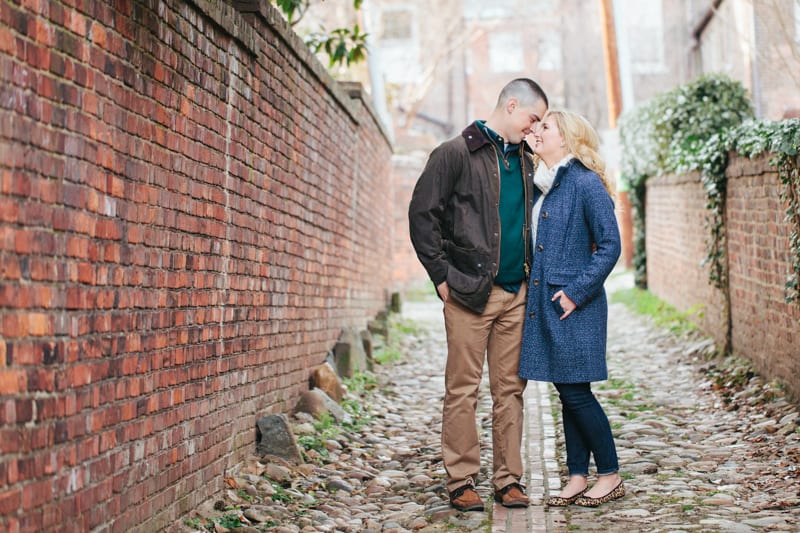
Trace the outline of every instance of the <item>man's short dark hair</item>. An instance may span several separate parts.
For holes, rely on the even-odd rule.
[[[549,107],[549,102],[545,93],[538,83],[528,78],[518,78],[509,82],[502,90],[498,98],[497,107],[501,106],[510,98],[516,98],[520,103],[520,105],[527,106],[533,105],[540,100],[544,102],[546,107]]]

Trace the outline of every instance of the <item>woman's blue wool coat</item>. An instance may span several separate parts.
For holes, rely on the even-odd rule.
[[[538,229],[533,248],[534,253],[528,287],[528,295],[521,351],[519,374],[524,379],[557,383],[584,383],[607,379],[606,350],[608,307],[603,284],[616,264],[621,252],[620,237],[612,200],[597,174],[574,159],[558,171],[551,189],[544,199],[538,219]],[[550,300],[559,289],[577,304],[577,308],[565,320],[559,320],[563,312],[558,303]],[[536,188],[536,200],[542,193]]]

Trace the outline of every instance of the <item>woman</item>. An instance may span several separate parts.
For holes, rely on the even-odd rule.
[[[535,190],[532,226],[533,263],[530,276],[519,373],[523,379],[552,382],[558,391],[561,401],[569,480],[558,495],[547,500],[549,506],[566,506],[572,503],[592,508],[625,495],[625,489],[619,471],[617,453],[608,419],[591,390],[591,382],[606,380],[607,303],[603,284],[619,258],[621,245],[610,188],[604,176],[604,164],[598,154],[599,140],[597,133],[585,118],[569,111],[549,111],[534,133],[534,152],[539,160],[534,179]],[[594,457],[598,481],[588,490],[588,480],[590,453]]]

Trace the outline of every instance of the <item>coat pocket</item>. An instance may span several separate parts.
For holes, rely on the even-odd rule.
[[[445,244],[445,252],[449,263],[459,271],[468,275],[482,275],[485,271],[485,260],[482,254],[476,248],[467,248],[457,245],[450,241]]]
[[[489,276],[485,266],[485,260],[479,251],[473,248],[465,248],[447,241],[445,249],[450,266],[448,270],[447,281],[449,287],[464,295],[472,294],[483,290],[487,283]]]
[[[452,296],[461,303],[476,312],[483,312],[492,284],[492,277],[486,266],[486,258],[478,250],[461,247],[448,241],[445,248],[449,264],[446,280]]]
[[[560,270],[556,271],[551,271],[546,273],[545,280],[548,286],[548,292],[552,307],[558,316],[561,317],[565,312],[561,305],[559,300],[552,300],[555,293],[567,286],[580,275],[580,271],[574,270]],[[569,296],[568,291],[564,292]]]
[[[463,295],[470,295],[481,291],[488,286],[488,276],[472,274],[466,274],[453,267],[448,269],[447,282],[449,288]]]
[[[546,272],[545,279],[548,284],[555,287],[562,287],[567,285],[580,275],[581,271],[575,270],[560,270],[556,271]]]

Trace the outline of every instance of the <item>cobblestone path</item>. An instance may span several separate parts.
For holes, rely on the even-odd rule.
[[[652,324],[648,319],[634,314],[623,305],[611,303],[608,352],[610,381],[593,386],[612,422],[628,493],[624,499],[592,510],[571,505],[567,510],[543,508],[545,498],[558,492],[566,472],[563,467],[563,443],[559,421],[559,403],[550,385],[531,382],[526,393],[526,449],[528,457],[527,484],[534,503],[529,510],[509,512],[496,504],[492,510],[493,531],[681,532],[695,531],[712,532],[800,531],[800,416],[796,405],[786,400],[779,387],[754,375],[744,362],[709,358],[711,343],[695,336],[681,338]],[[627,272],[609,279],[608,292],[627,287],[633,282]],[[484,442],[488,443],[484,469],[487,476],[490,463],[488,417],[489,405],[484,405]]]
[[[547,509],[542,501],[559,491],[564,476],[559,403],[550,384],[530,382],[526,391],[525,482],[533,504],[527,509],[510,511],[492,503],[489,481],[490,465],[491,399],[484,379],[477,422],[483,439],[482,474],[478,490],[488,503],[486,512],[458,513],[448,506],[439,444],[445,344],[440,302],[404,302],[403,318],[417,325],[416,332],[401,339],[402,361],[375,368],[378,385],[366,406],[373,416],[372,423],[356,432],[346,432],[325,443],[329,453],[312,464],[292,467],[262,463],[254,457],[232,471],[226,496],[195,511],[196,525],[235,507],[248,524],[235,531],[274,531],[278,533],[349,532],[570,532],[717,532],[800,531],[800,415],[775,384],[765,382],[741,362],[708,358],[710,343],[696,337],[678,338],[618,304],[610,304],[608,357],[610,380],[593,386],[612,423],[628,494],[622,499],[597,508]],[[608,292],[631,286],[630,273],[615,274],[609,279]],[[288,487],[276,496],[274,483],[265,481],[266,476]],[[309,423],[295,420],[296,433],[308,432]],[[180,523],[176,531],[205,530]]]

